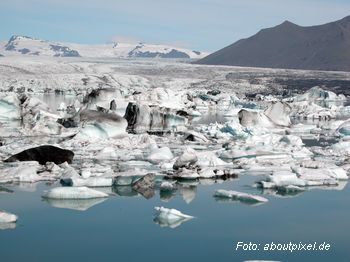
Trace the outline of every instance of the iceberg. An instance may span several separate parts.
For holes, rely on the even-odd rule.
[[[188,215],[187,215],[175,209],[170,209],[162,207],[155,207],[156,214],[155,215],[154,221],[162,227],[168,227],[173,228],[177,227],[182,224],[182,223],[191,219],[195,217]]]
[[[3,223],[13,223],[17,221],[18,219],[18,217],[14,214],[7,212],[3,210],[0,210],[0,224]]]
[[[176,115],[176,112],[169,108],[164,108],[157,106],[151,106],[144,104],[138,104],[130,102],[127,107],[124,117],[127,121],[128,125],[128,130],[138,133],[151,132],[159,132],[168,131],[180,125],[186,125],[187,119],[181,116]]]
[[[17,96],[18,95],[13,94],[2,97],[0,97],[0,119],[3,120],[17,120],[21,119],[21,114],[20,101]]]
[[[43,198],[54,199],[89,199],[100,198],[104,198],[108,197],[108,194],[95,190],[91,189],[87,187],[58,187],[52,189],[48,191],[44,191]]]
[[[291,125],[291,121],[289,116],[291,111],[291,106],[286,103],[277,101],[279,102],[272,102],[269,106],[264,112],[265,115],[274,123],[279,126],[288,127],[292,126]]]
[[[198,158],[196,154],[196,151],[189,147],[187,147],[184,151],[182,155],[177,158],[173,166],[174,169],[177,170],[180,168],[193,166],[198,160]]]
[[[256,203],[258,202],[263,203],[268,202],[268,199],[265,198],[260,196],[246,193],[242,192],[235,191],[229,190],[224,190],[220,189],[215,192],[214,197],[221,198],[227,198],[240,201],[240,202],[247,203]]]
[[[154,144],[151,149],[150,153],[147,158],[151,163],[159,164],[160,162],[167,161],[171,161],[174,157],[169,147],[166,147],[158,148],[156,144]]]

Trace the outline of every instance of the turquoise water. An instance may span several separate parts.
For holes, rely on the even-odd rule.
[[[157,189],[153,198],[147,200],[141,196],[128,197],[116,194],[84,211],[53,207],[50,203],[41,199],[42,191],[56,185],[41,183],[29,190],[16,186],[6,186],[15,193],[0,193],[0,208],[19,215],[19,220],[15,229],[0,230],[0,253],[1,261],[163,261],[240,261],[256,259],[266,259],[284,261],[349,261],[350,253],[348,246],[350,238],[349,211],[350,188],[346,185],[343,190],[319,189],[312,189],[293,197],[289,196],[264,195],[270,202],[257,206],[251,206],[236,201],[220,202],[213,197],[215,189],[233,189],[261,195],[262,191],[250,186],[259,178],[250,176],[242,176],[238,179],[210,185],[182,185],[174,197],[167,202],[161,200]],[[326,242],[331,245],[330,251],[303,251],[291,253],[287,251],[270,252],[264,251],[235,251],[237,241],[252,242],[263,245],[272,241],[276,243],[303,242],[303,243]],[[175,228],[161,227],[153,221],[155,205],[173,208],[196,217]],[[131,195],[129,188],[114,190],[108,189],[111,193],[120,192]],[[187,193],[188,201],[196,195],[188,205],[182,197],[183,192]]]

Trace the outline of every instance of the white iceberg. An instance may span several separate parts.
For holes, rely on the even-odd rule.
[[[214,196],[220,198],[229,198],[235,200],[237,200],[243,202],[252,203],[259,202],[263,203],[268,202],[268,199],[265,198],[260,196],[246,193],[242,192],[235,191],[229,190],[224,190],[220,189],[215,192]]]
[[[154,221],[163,227],[169,227],[174,228],[180,225],[184,222],[193,218],[195,217],[187,215],[175,209],[170,209],[162,207],[155,207],[156,214],[155,215]]]
[[[95,190],[85,187],[58,187],[52,189],[48,191],[45,191],[43,195],[44,198],[55,199],[86,199],[103,198],[108,197],[108,194]]]
[[[189,147],[188,147],[184,150],[183,154],[178,157],[175,162],[173,168],[176,170],[183,167],[187,167],[191,165],[193,165],[197,162],[198,158],[196,154],[196,151]]]
[[[0,119],[5,120],[17,119],[17,120],[21,119],[21,115],[20,102],[17,96],[18,95],[12,94],[0,98]]]
[[[155,163],[157,164],[164,161],[169,161],[173,159],[174,157],[169,147],[166,147],[158,148],[157,145],[153,145],[151,149],[150,153],[147,158],[151,163]]]
[[[18,219],[18,217],[14,214],[7,212],[3,210],[0,210],[0,223],[13,223],[17,221]]]

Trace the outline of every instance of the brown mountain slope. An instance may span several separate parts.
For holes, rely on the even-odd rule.
[[[322,25],[306,27],[299,26],[287,21],[275,27],[262,30],[255,35],[249,38],[240,40],[235,43],[216,52],[196,62],[198,64],[221,65],[246,66],[253,67],[287,68],[296,69],[327,70],[350,71],[350,15],[338,21]]]

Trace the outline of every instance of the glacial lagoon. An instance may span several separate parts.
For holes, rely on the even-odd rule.
[[[283,261],[346,261],[350,254],[347,240],[350,227],[348,221],[349,212],[348,205],[350,189],[346,182],[340,187],[311,189],[296,195],[278,195],[265,192],[249,186],[260,178],[255,176],[241,176],[230,181],[218,181],[210,185],[203,182],[181,185],[172,198],[164,201],[158,188],[151,199],[146,199],[139,195],[123,196],[123,192],[131,192],[128,188],[119,190],[108,188],[101,189],[112,194],[109,198],[96,203],[82,204],[78,207],[87,208],[86,211],[70,209],[77,208],[76,204],[63,200],[53,203],[41,199],[42,192],[54,186],[43,183],[29,185],[7,186],[13,193],[1,193],[0,206],[17,214],[19,218],[15,229],[0,230],[1,254],[1,261],[121,261],[177,261],[181,260],[188,261],[241,261],[259,259]],[[258,251],[235,251],[237,241],[261,243],[309,242],[330,243],[331,247],[330,251],[303,251],[292,253],[285,251],[270,252]],[[267,204],[253,206],[235,201],[218,201],[213,196],[215,189],[232,189],[262,195],[270,200]],[[154,222],[154,206],[174,208],[196,217],[174,228],[164,227]]]
[[[259,260],[288,261],[348,261],[350,253],[347,247],[349,226],[348,219],[349,188],[348,183],[350,145],[348,141],[350,109],[347,97],[319,87],[310,87],[304,92],[281,95],[283,90],[272,94],[266,82],[274,83],[273,74],[289,75],[283,70],[203,67],[174,62],[107,62],[63,60],[56,64],[66,72],[64,81],[57,77],[57,83],[45,75],[46,61],[23,67],[37,72],[31,75],[23,74],[21,80],[13,81],[12,71],[5,68],[0,78],[4,90],[0,98],[1,126],[0,160],[7,160],[16,153],[47,145],[63,148],[74,152],[74,159],[69,163],[39,165],[35,162],[0,162],[0,208],[18,216],[17,223],[2,223],[0,227],[1,259],[5,261],[194,261],[236,261]],[[260,249],[268,243],[326,243],[331,246],[329,251],[253,251],[235,250],[238,242],[258,244]],[[61,187],[60,180],[71,181],[65,185],[74,190],[75,183],[81,183],[108,196],[96,199],[58,199],[42,198],[46,191]],[[248,193],[250,197],[265,197],[269,202],[258,203],[230,198],[213,197],[218,189]],[[82,119],[72,120],[76,126],[64,128],[56,119],[67,117],[68,106],[89,111]],[[155,207],[174,209],[195,218],[172,221],[158,218]],[[293,77],[346,78],[342,73],[301,72],[291,71]],[[156,174],[155,185],[139,191],[132,186],[140,177],[145,177],[150,173]],[[91,185],[102,180],[113,186],[96,188]],[[254,76],[259,79],[260,70],[267,71],[263,79],[247,82]],[[128,123],[114,114],[124,115],[128,110]],[[109,107],[113,99],[117,109]],[[20,93],[5,89],[11,86]],[[47,90],[43,87],[51,86],[54,90]],[[213,90],[213,85],[222,91]],[[235,70],[235,79],[231,74]]]

